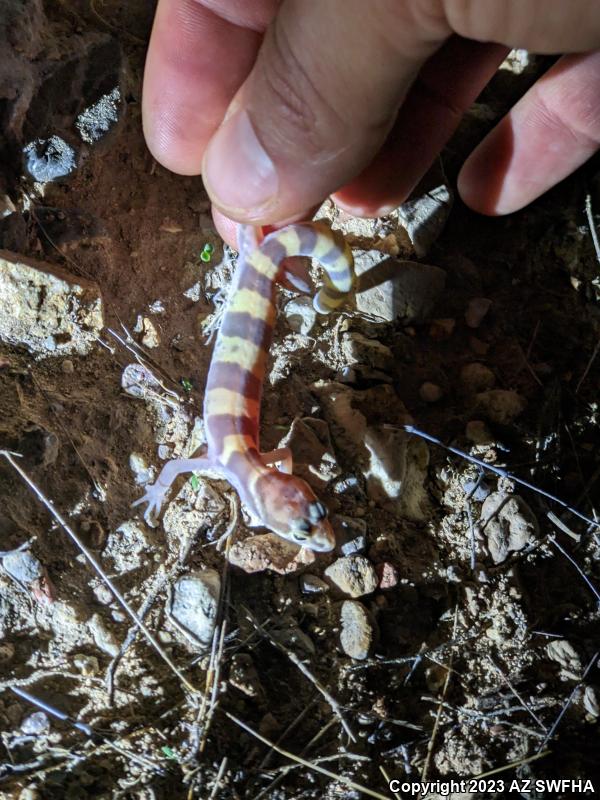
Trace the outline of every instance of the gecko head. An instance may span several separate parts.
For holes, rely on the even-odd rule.
[[[279,536],[293,543],[315,551],[324,552],[332,550],[335,545],[335,536],[324,505],[318,500],[306,482],[297,477],[274,470],[259,480],[256,487],[257,510],[263,524]]]

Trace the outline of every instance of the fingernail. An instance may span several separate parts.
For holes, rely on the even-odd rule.
[[[223,211],[228,214],[240,215],[249,220],[263,213],[276,202],[279,183],[274,164],[258,139],[248,113],[244,110],[239,110],[224,121],[208,144],[203,161],[203,177],[206,189],[214,203]]]

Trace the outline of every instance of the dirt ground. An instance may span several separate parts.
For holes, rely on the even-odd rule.
[[[64,798],[312,798],[393,797],[387,781],[488,776],[496,780],[565,778],[594,780],[598,774],[600,530],[553,501],[400,429],[408,421],[450,445],[537,486],[593,519],[599,496],[600,272],[585,202],[600,225],[599,160],[594,160],[525,211],[500,220],[478,217],[455,200],[443,230],[419,258],[398,216],[363,224],[324,208],[356,247],[358,263],[367,263],[375,250],[444,270],[445,286],[425,312],[383,321],[360,307],[314,321],[307,310],[290,313],[296,295],[283,289],[262,414],[262,447],[275,448],[295,423],[291,447],[309,453],[298,461],[331,512],[340,539],[336,552],[283,567],[250,572],[257,556],[240,545],[253,533],[226,482],[200,476],[181,484],[158,527],[149,527],[131,503],[143,493],[141,485],[166,459],[191,450],[202,436],[200,412],[211,347],[206,336],[236,260],[215,233],[201,179],[175,176],[156,164],[144,145],[140,121],[141,79],[153,8],[147,3],[21,1],[17,22],[0,0],[0,33],[8,42],[0,73],[0,192],[11,200],[0,222],[0,248],[50,263],[100,286],[106,325],[87,355],[46,356],[0,341],[0,448],[21,454],[18,464],[65,519],[155,638],[149,643],[78,547],[5,458],[0,459],[0,730],[0,796],[25,800]],[[39,186],[26,173],[20,151],[27,143],[58,130],[71,132],[83,98],[95,100],[119,85],[118,120],[95,142],[78,141],[76,167],[69,176]],[[523,71],[504,69],[485,91],[433,170],[451,186],[468,150],[547,64],[538,60]],[[204,645],[173,619],[177,583],[208,568],[220,587],[209,637]],[[344,590],[332,569],[349,558],[362,589]],[[471,784],[463,797],[502,796],[498,785]],[[10,688],[19,688],[70,717],[61,721]],[[14,551],[27,544],[32,576]],[[569,797],[567,790],[522,796]],[[228,530],[233,535],[225,549],[215,541]]]

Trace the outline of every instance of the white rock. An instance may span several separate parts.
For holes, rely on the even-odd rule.
[[[216,570],[206,569],[198,572],[191,573],[179,579],[174,586],[171,614],[178,624],[189,632],[196,641],[205,646],[211,643],[216,621],[221,583],[220,575]]]
[[[477,329],[490,309],[492,302],[490,299],[481,297],[475,297],[470,300],[464,316],[467,326],[473,329]]]
[[[408,261],[388,258],[368,268],[357,262],[358,290],[356,297],[356,304],[359,311],[385,321],[394,321],[399,318],[406,322],[424,322],[429,318],[437,301],[444,289],[446,278],[445,271],[436,266]]]
[[[453,197],[448,185],[441,184],[422,195],[409,200],[402,204],[398,209],[398,216],[407,231],[416,253],[420,258],[425,256],[444,228],[453,204]]]
[[[0,249],[0,340],[9,344],[23,346],[40,357],[54,356],[72,353],[86,354],[90,351],[103,327],[102,304],[98,286],[92,282],[69,274],[58,267]]]
[[[340,635],[340,644],[345,654],[356,660],[363,660],[367,658],[372,647],[375,633],[368,612],[360,602],[353,600],[345,600],[342,605],[340,615],[341,628]]]
[[[502,492],[494,492],[487,497],[483,503],[481,510],[481,527],[486,538],[489,551],[494,562],[499,563],[506,559],[509,553],[521,550],[536,539],[539,531],[536,518],[523,499],[517,495],[508,495]]]
[[[231,564],[240,568],[249,573],[259,572],[269,570],[281,574],[292,574],[302,569],[315,561],[315,552],[306,548],[301,548],[294,544],[283,539],[275,534],[268,533],[255,535],[233,545],[228,552],[228,559]]]
[[[379,580],[375,568],[367,558],[361,555],[353,555],[340,558],[331,564],[324,572],[325,577],[343,594],[353,598],[361,597],[376,590]]]
[[[291,300],[285,305],[284,312],[288,325],[293,331],[305,336],[309,334],[315,326],[317,318],[317,313],[313,305],[313,301],[309,297],[301,296]]]
[[[576,680],[580,679],[583,670],[581,660],[577,652],[571,643],[563,639],[555,639],[547,644],[546,649],[548,656],[562,667],[562,673],[564,677]]]
[[[103,620],[99,614],[95,614],[88,623],[89,629],[98,648],[112,657],[116,657],[120,650],[117,638],[111,631],[107,629]]]

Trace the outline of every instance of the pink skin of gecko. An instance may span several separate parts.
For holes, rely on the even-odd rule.
[[[325,282],[313,301],[317,312],[328,313],[342,305],[354,287],[353,257],[348,245],[324,223],[294,224],[263,237],[261,229],[239,225],[238,238],[240,249],[236,271],[216,340],[208,375],[204,401],[204,418],[207,441],[206,451],[201,457],[169,461],[163,468],[156,481],[134,505],[148,503],[144,516],[149,523],[159,512],[169,488],[178,475],[187,472],[217,469],[232,485],[258,522],[282,538],[315,551],[331,551],[335,545],[334,533],[325,508],[305,481],[292,474],[292,454],[287,447],[263,454],[259,451],[258,438],[261,396],[276,315],[276,284],[286,282],[306,292],[310,285],[301,271],[283,263],[286,258],[299,255],[314,256],[324,267]]]

